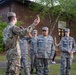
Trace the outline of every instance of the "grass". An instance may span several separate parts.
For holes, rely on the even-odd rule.
[[[60,64],[52,64],[49,66],[50,70],[49,75],[60,75]],[[71,74],[69,75],[76,75],[76,63],[73,63],[71,66]],[[6,56],[4,55],[0,55],[0,62],[1,62],[6,60]],[[5,68],[0,68],[0,75],[5,75]],[[60,56],[58,56],[55,58],[59,60],[60,58]],[[24,72],[22,70],[22,75],[24,75]],[[76,55],[74,57],[76,60]],[[31,75],[35,75],[37,74],[33,74]],[[29,57],[29,59],[30,59],[30,58]]]
[[[6,60],[6,56],[4,55],[0,55],[0,62],[5,61]]]
[[[0,55],[0,63],[2,61],[6,61],[6,56],[4,55]],[[60,56],[56,56],[56,58],[54,59],[60,60]],[[74,59],[76,59],[76,55],[74,55]],[[30,57],[27,58],[30,60]]]
[[[4,55],[0,55],[0,63],[2,61],[6,61],[6,56]],[[60,60],[60,56],[56,56],[56,58],[54,59]],[[76,59],[76,55],[74,53],[74,59]],[[30,60],[30,57],[27,58]]]
[[[5,75],[5,68],[0,68],[0,75]]]
[[[51,65],[50,66],[50,71],[49,75],[60,75],[60,65],[58,64],[53,64]],[[76,75],[76,64],[74,62],[71,67],[71,74],[69,75]],[[1,75],[5,75],[5,68],[0,68],[0,73]],[[35,75],[37,74],[33,74],[31,75]],[[24,75],[24,73],[21,74]]]

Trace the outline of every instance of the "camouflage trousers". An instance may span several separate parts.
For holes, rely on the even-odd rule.
[[[60,70],[60,75],[70,75],[70,64],[71,66],[70,58],[65,57],[61,57],[61,61]]]
[[[37,61],[36,57],[34,56],[36,55],[31,55],[30,59],[31,57],[31,71],[33,71],[34,67],[36,70]]]
[[[48,59],[42,58],[38,58],[37,61],[37,75],[48,75],[49,71],[49,66]]]
[[[20,60],[21,59],[17,60],[9,60],[7,63],[6,71],[6,75],[19,75],[20,69],[20,62],[19,64]]]
[[[6,74],[7,75],[19,75],[20,69],[20,63],[21,55],[19,54],[18,53],[16,49],[11,49],[7,51],[7,56],[6,54],[7,61]]]
[[[25,75],[30,75],[29,66],[28,60],[28,56],[22,56],[21,59],[21,67],[23,67],[24,69],[24,71]],[[21,68],[21,69],[22,69],[22,68]]]

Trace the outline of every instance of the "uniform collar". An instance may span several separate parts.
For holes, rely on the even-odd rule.
[[[71,36],[66,36],[64,37],[69,38]]]
[[[46,36],[41,35],[45,38],[49,37],[49,35],[45,37]]]
[[[68,40],[70,36],[69,37],[67,36],[64,37]]]
[[[9,22],[8,25],[13,25],[13,26],[15,25],[11,22]]]
[[[38,38],[33,36],[33,39],[37,39]]]

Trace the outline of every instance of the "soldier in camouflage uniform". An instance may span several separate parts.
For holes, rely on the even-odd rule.
[[[37,44],[35,45],[37,45],[36,50],[35,54],[36,52],[37,64],[37,75],[48,75],[49,71],[48,65],[49,65],[48,61],[52,59],[54,55],[55,49],[54,41],[53,40],[52,36],[48,35],[48,27],[43,27],[42,30],[42,35],[39,35],[37,39]]]
[[[33,24],[31,25],[27,28],[23,29],[23,30],[16,26],[15,25],[17,22],[16,14],[13,12],[8,12],[7,16],[9,21],[9,23],[7,27],[3,30],[3,45],[5,50],[7,50],[7,56],[6,57],[8,61],[7,63],[6,74],[7,75],[19,75],[20,63],[21,55],[19,43],[18,38],[18,36],[25,35],[29,32],[31,32],[33,28],[37,25],[38,25],[38,24],[40,21],[39,15],[38,18],[34,20]]]
[[[21,52],[21,70],[23,66],[24,70],[25,75],[30,75],[29,67],[28,60],[28,42],[30,38],[31,37],[25,36],[20,36],[19,39],[20,46]],[[21,75],[21,74],[20,73],[20,75]]]
[[[32,35],[33,35],[30,42],[30,52],[31,64],[31,69],[30,73],[33,74],[34,68],[35,67],[36,68],[36,61],[35,52],[36,48],[35,50],[35,45],[37,42],[37,34],[38,34],[37,30],[33,30]],[[37,70],[38,69],[36,69],[36,70]]]
[[[59,44],[59,46],[61,53],[61,62],[60,71],[60,75],[70,75],[70,71],[71,67],[70,69],[71,61],[72,57],[73,59],[73,54],[75,50],[75,40],[71,37],[69,36],[70,32],[70,29],[65,29],[65,35],[61,40]]]

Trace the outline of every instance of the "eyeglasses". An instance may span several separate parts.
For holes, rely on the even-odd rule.
[[[46,32],[46,30],[41,30],[44,32]]]
[[[33,33],[36,34],[38,33]]]

